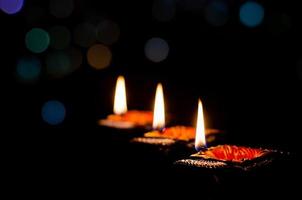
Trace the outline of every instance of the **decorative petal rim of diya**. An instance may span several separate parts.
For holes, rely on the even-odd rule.
[[[143,137],[136,137],[132,139],[131,142],[138,143],[148,144],[155,145],[167,146],[175,144],[176,142],[175,140],[167,138],[153,138],[149,137],[151,138]]]
[[[165,128],[162,130],[161,131],[157,130],[151,131],[144,134],[145,137],[150,138],[166,138],[174,140],[178,140],[187,141],[194,139],[195,135],[195,128],[186,126],[172,126],[174,127]]]
[[[183,143],[188,144],[186,143],[194,141],[195,137],[195,132],[196,132],[194,127],[186,126],[174,126],[172,127],[164,128],[162,131],[156,130],[145,133],[143,137],[138,137],[133,139],[132,142],[144,143],[148,144],[161,145],[165,146],[174,144],[175,143]],[[207,128],[206,133],[207,136],[211,135],[215,135],[223,132],[217,129],[208,129]]]
[[[197,153],[190,156],[190,158],[179,160],[175,162],[175,164],[200,168],[218,169],[225,168],[238,168],[247,171],[251,169],[259,167],[270,164],[276,157],[285,153],[280,151],[267,149],[246,147],[242,146],[230,145],[219,145],[214,147],[206,148]]]
[[[128,111],[124,114],[119,115],[113,114],[107,116],[107,119],[102,119],[98,121],[98,125],[105,126],[113,128],[124,129],[130,129],[140,127],[147,127],[151,126],[153,119],[153,113],[150,111],[131,110],[129,111]]]
[[[268,153],[268,150],[264,150],[260,149],[241,146],[231,145],[220,145],[212,147],[211,147],[190,156],[193,157],[199,157],[207,159],[213,159],[223,161],[233,162],[237,162],[241,163],[247,160],[250,160],[255,159]]]

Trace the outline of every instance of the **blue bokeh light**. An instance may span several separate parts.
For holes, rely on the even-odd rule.
[[[19,12],[22,8],[24,3],[24,0],[0,0],[0,9],[7,14],[15,14]]]
[[[41,73],[41,64],[39,60],[37,58],[33,57],[28,57],[30,58],[23,58],[19,60],[17,64],[16,71],[18,78],[23,81],[30,82],[36,81]]]
[[[226,24],[229,17],[229,10],[228,6],[224,1],[218,0],[213,0],[215,1],[211,1],[205,8],[204,14],[205,16],[206,21],[213,26],[217,26],[216,27],[225,25]]]
[[[148,59],[154,62],[160,62],[166,59],[169,53],[169,46],[167,42],[163,39],[159,38],[150,38],[145,45],[145,54]]]
[[[240,7],[240,11],[239,15],[241,23],[248,27],[255,27],[261,24],[263,20],[264,16],[264,10],[263,6],[258,3],[250,1],[245,3]]]
[[[48,101],[43,105],[41,113],[43,120],[47,123],[51,125],[57,125],[63,122],[65,118],[66,114],[66,112],[64,104],[59,101],[55,100],[51,100],[49,101]]]

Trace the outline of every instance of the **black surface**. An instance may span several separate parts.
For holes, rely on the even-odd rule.
[[[23,13],[11,16],[0,13],[2,25],[1,34],[1,68],[5,70],[2,75],[4,82],[3,107],[6,112],[3,113],[4,123],[9,129],[3,134],[9,137],[5,153],[9,159],[8,166],[13,172],[9,183],[23,188],[22,194],[41,197],[37,191],[45,196],[57,197],[62,192],[64,197],[79,196],[87,199],[91,196],[104,197],[107,193],[113,198],[118,196],[143,198],[146,196],[155,198],[176,196],[185,198],[216,199],[223,197],[237,199],[268,199],[285,196],[288,200],[299,193],[295,181],[300,179],[301,170],[297,163],[300,146],[299,136],[301,132],[301,99],[302,84],[297,71],[297,62],[301,56],[300,8],[289,1],[265,1],[268,16],[274,12],[284,12],[291,16],[292,26],[290,30],[281,36],[274,36],[269,32],[266,22],[254,30],[247,29],[238,23],[236,11],[232,14],[230,24],[220,28],[214,28],[199,20],[200,16],[180,11],[175,19],[166,25],[153,20],[151,16],[151,1],[130,2],[113,0],[101,5],[100,1],[77,1],[79,5],[84,5],[81,12],[74,14],[70,20],[41,19],[35,26],[47,27],[61,23],[71,27],[93,13],[114,19],[121,27],[121,37],[118,43],[111,47],[114,57],[111,67],[103,71],[96,71],[89,67],[86,60],[80,69],[72,74],[61,79],[48,79],[44,77],[36,84],[30,85],[19,83],[15,78],[15,67],[17,58],[28,53],[24,45],[24,34],[33,26],[26,24]],[[271,169],[249,174],[227,175],[218,178],[211,174],[176,168],[158,154],[145,154],[143,149],[134,149],[127,143],[115,143],[97,125],[97,120],[112,112],[112,99],[116,77],[120,74],[125,75],[129,100],[128,107],[132,109],[152,109],[155,88],[158,81],[163,82],[167,111],[172,117],[169,124],[195,124],[198,97],[202,98],[205,110],[205,117],[209,126],[228,131],[228,141],[234,144],[269,147],[292,152],[292,157],[281,165]],[[143,51],[145,41],[154,36],[164,37],[169,43],[171,49],[168,59],[162,63],[154,64],[145,58]],[[46,124],[41,117],[41,107],[48,99],[58,99],[66,104],[67,114],[64,124],[54,127]],[[47,8],[48,3],[43,1],[27,1],[27,5],[38,4]],[[236,10],[239,3],[234,3],[232,9]],[[87,52],[83,48],[83,56]]]

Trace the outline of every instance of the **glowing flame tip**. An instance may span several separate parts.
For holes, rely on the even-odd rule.
[[[117,79],[116,86],[114,102],[114,110],[113,108],[114,113],[119,115],[123,114],[127,112],[127,104],[126,95],[125,80],[123,76],[119,76]]]
[[[204,123],[203,108],[201,100],[199,98],[198,105],[198,110],[197,121],[196,130],[195,143],[195,147],[196,151],[200,151],[201,149],[206,147],[205,127]]]
[[[157,86],[156,90],[155,101],[154,107],[153,122],[153,128],[156,129],[160,129],[164,128],[165,124],[165,114],[164,101],[163,88],[161,83],[160,82]]]

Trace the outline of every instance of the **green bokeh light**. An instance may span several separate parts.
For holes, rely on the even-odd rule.
[[[62,77],[72,72],[71,65],[71,61],[69,56],[63,51],[59,51],[55,52],[52,52],[47,55],[46,60],[46,66],[47,74],[54,78],[57,78]]]
[[[64,49],[68,47],[70,43],[71,39],[71,35],[70,32],[67,27],[61,26],[54,26],[56,27],[52,27],[49,31],[50,39],[50,46],[55,49]]]
[[[50,39],[48,33],[44,30],[40,28],[34,28],[27,32],[25,39],[25,43],[27,48],[34,53],[41,53],[45,51],[48,47],[50,42]]]

